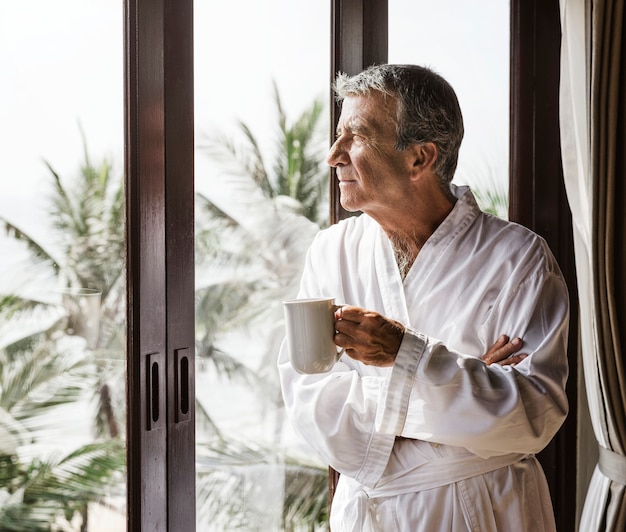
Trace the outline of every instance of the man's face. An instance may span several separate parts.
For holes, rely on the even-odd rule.
[[[337,137],[327,157],[328,164],[336,168],[340,191],[340,201],[344,209],[351,211],[361,210],[374,217],[388,215],[403,197],[411,165],[409,154],[395,149],[396,131],[395,123],[396,103],[394,99],[384,97],[377,92],[369,96],[351,96],[344,99],[337,130]]]

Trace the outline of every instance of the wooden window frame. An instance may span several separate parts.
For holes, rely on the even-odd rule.
[[[193,0],[125,0],[125,144],[127,285],[127,530],[153,532],[169,530],[184,532],[195,530],[195,481],[194,252],[194,218]]]
[[[551,493],[558,530],[575,530],[576,514],[571,508],[576,500],[577,483],[578,343],[578,310],[571,213],[565,192],[562,169],[559,120],[560,45],[561,38],[559,0],[511,0],[511,20],[510,195],[509,218],[533,230],[545,238],[559,263],[569,288],[571,305],[568,356],[570,372],[567,387],[570,410],[566,421],[553,440],[538,456],[546,474]]]

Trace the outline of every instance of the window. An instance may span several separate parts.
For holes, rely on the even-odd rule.
[[[2,232],[0,333],[0,529],[9,530],[12,518],[24,529],[41,530],[53,522],[65,530],[89,522],[89,530],[119,530],[125,527],[125,397],[124,386],[125,322],[123,176],[123,22],[121,2],[62,0],[54,3],[30,0],[17,3],[3,3],[0,9],[0,62],[4,80],[0,105],[2,143],[0,213]]]
[[[222,2],[194,1],[196,248],[196,380],[197,530],[221,529],[286,530],[325,522],[327,503],[327,466],[317,461],[292,432],[284,414],[275,363],[283,331],[282,300],[295,297],[305,250],[319,228],[328,224],[328,169],[324,161],[328,145],[329,115],[328,63],[329,59],[329,7],[313,3],[305,7],[285,0]]]

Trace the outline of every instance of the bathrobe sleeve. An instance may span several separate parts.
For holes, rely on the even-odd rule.
[[[568,410],[565,386],[568,373],[567,342],[569,315],[569,300],[566,286],[551,253],[540,239],[535,250],[537,258],[521,264],[511,276],[490,310],[489,317],[481,326],[484,353],[500,334],[522,337],[524,343],[522,351],[530,356],[515,366],[486,365],[475,353],[460,353],[449,348],[438,339],[429,337],[412,327],[407,330],[394,366],[382,389],[381,407],[377,417],[377,429],[385,433],[463,447],[485,458],[506,453],[532,454],[540,451],[547,445],[563,422]]]

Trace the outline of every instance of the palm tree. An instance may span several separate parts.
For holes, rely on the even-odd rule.
[[[122,182],[112,176],[110,163],[105,160],[96,166],[91,163],[85,145],[84,160],[78,178],[66,186],[52,166],[46,163],[54,182],[50,200],[51,235],[44,245],[7,219],[0,218],[7,235],[23,246],[29,258],[22,271],[27,277],[9,293],[0,296],[0,315],[6,325],[0,342],[0,460],[3,465],[0,475],[0,496],[3,500],[0,524],[2,530],[49,530],[54,522],[63,530],[77,511],[86,527],[88,503],[109,494],[111,482],[122,487],[125,452],[121,434],[124,423],[124,321],[125,317],[123,217],[124,211]],[[90,414],[86,410],[78,417],[63,410],[72,404],[73,412],[95,400],[97,404],[94,435],[79,444],[62,439],[57,452],[41,448],[50,438],[51,426],[73,419],[72,427]],[[90,315],[85,313],[84,302],[94,301]]]
[[[249,180],[257,185],[264,197],[273,201],[275,208],[292,211],[305,217],[320,226],[328,224],[328,168],[325,163],[328,123],[321,119],[329,117],[321,98],[316,99],[309,108],[305,109],[294,123],[289,124],[281,100],[278,88],[274,82],[274,103],[276,107],[278,128],[272,153],[266,156],[261,149],[261,144],[248,125],[242,121],[238,122],[243,142],[236,143],[231,139],[220,135],[207,137],[205,143],[199,147],[219,166],[220,185],[227,176],[230,182],[225,184],[237,193],[237,186],[249,192]],[[232,208],[228,212],[235,220],[240,221],[241,215],[233,215]],[[254,201],[259,195],[255,193],[248,201]]]
[[[231,139],[219,136],[207,138],[201,148],[217,166],[214,178],[219,180],[219,190],[229,201],[220,204],[200,192],[196,192],[196,309],[197,353],[200,358],[209,358],[216,352],[215,341],[220,332],[228,331],[240,324],[282,324],[281,300],[295,293],[306,250],[317,231],[328,224],[328,172],[324,159],[327,125],[321,118],[326,117],[321,99],[316,99],[292,125],[288,123],[277,87],[273,84],[278,119],[278,128],[273,153],[267,156],[261,151],[260,143],[244,121],[239,124],[243,142],[238,144]],[[266,379],[275,374],[273,360],[263,359],[257,374]],[[274,358],[276,351],[276,338],[270,333],[272,344],[267,346],[268,355]]]
[[[241,125],[246,143],[242,151],[230,142],[209,142],[206,148],[217,159],[230,161],[231,169],[225,185],[237,194],[223,209],[202,194],[197,194],[197,238],[196,345],[199,367],[203,365],[259,391],[259,397],[269,398],[269,411],[281,406],[280,392],[274,370],[274,359],[281,331],[282,311],[280,301],[295,291],[304,254],[314,234],[327,222],[324,215],[327,191],[319,129],[323,106],[317,101],[292,125],[288,125],[276,90],[279,136],[272,169],[267,169],[258,143],[245,123]],[[98,437],[116,440],[123,425],[123,392],[113,383],[123,383],[124,324],[123,227],[123,197],[121,181],[111,177],[111,165],[106,161],[94,167],[85,148],[85,157],[78,179],[67,187],[50,164],[46,163],[54,180],[50,214],[56,239],[43,245],[6,219],[0,219],[9,236],[22,243],[30,254],[33,277],[47,280],[72,296],[50,300],[20,288],[0,298],[0,313],[25,332],[20,336],[4,343],[2,354],[11,364],[26,360],[34,353],[63,357],[54,342],[84,336],[82,363],[93,370],[83,382],[99,392]],[[315,523],[325,520],[325,470],[272,448],[260,462],[254,445],[240,443],[223,434],[211,418],[210,409],[198,400],[197,414],[200,455],[220,456],[228,466],[234,456],[248,458],[248,464],[279,460],[284,471],[286,498],[282,519],[285,529],[292,529],[299,522]],[[245,323],[250,327],[260,323],[273,325],[263,339],[266,354],[256,367],[249,367],[221,344],[224,335]],[[31,483],[56,489],[54,480],[37,483],[32,473],[42,468],[14,462],[15,434],[21,434],[20,422],[29,420],[29,414],[22,419],[3,415],[0,425],[0,450],[5,436],[11,467],[5,468],[7,485],[26,485]],[[100,320],[95,341],[80,331],[80,306],[72,305],[74,294],[88,288],[101,292]],[[67,458],[35,459],[55,478],[65,478],[71,487],[70,475],[62,472],[64,466],[83,456],[94,456],[90,449],[69,454]],[[10,516],[39,512],[42,499],[33,496],[26,501],[12,499]],[[201,476],[199,494],[210,484],[215,475]],[[282,417],[277,416],[275,445],[282,431]],[[96,488],[74,497],[75,501],[86,501]],[[38,440],[37,427],[32,427],[26,438]],[[66,505],[63,511],[69,516],[72,510]],[[53,407],[60,401],[51,398]],[[115,459],[109,465],[120,466]],[[116,378],[108,379],[113,370]]]
[[[0,216],[0,222],[9,236],[22,243],[29,252],[29,263],[26,269],[32,269],[33,275],[26,283],[2,299],[0,311],[15,324],[30,320],[35,327],[26,334],[22,341],[27,341],[29,337],[51,336],[54,332],[84,334],[84,302],[91,293],[98,294],[100,302],[94,310],[94,321],[89,340],[97,342],[89,346],[97,358],[102,361],[101,381],[98,386],[100,405],[97,427],[100,435],[107,434],[114,438],[120,435],[125,420],[117,418],[123,410],[115,411],[114,405],[123,403],[123,388],[114,384],[122,382],[124,353],[125,288],[124,277],[124,198],[122,180],[112,177],[111,164],[105,159],[97,167],[91,163],[85,143],[83,164],[78,178],[66,187],[52,166],[45,162],[53,179],[50,214],[52,236],[43,244],[9,221]],[[30,288],[33,284],[48,287],[54,283],[54,288],[33,294]],[[45,315],[58,317],[52,321],[43,319]]]
[[[318,464],[308,462],[282,446],[283,421],[282,398],[275,368],[275,359],[283,333],[283,313],[281,301],[296,293],[305,253],[315,234],[328,223],[328,171],[324,163],[328,125],[323,123],[324,107],[318,99],[292,124],[288,123],[277,88],[274,84],[278,126],[273,153],[268,156],[248,125],[240,121],[241,142],[220,136],[209,138],[201,148],[217,166],[214,177],[219,180],[220,196],[229,199],[221,202],[201,193],[196,193],[197,353],[201,360],[225,352],[215,348],[225,333],[244,326],[251,331],[254,343],[264,345],[259,357],[248,363],[253,377],[252,383],[262,399],[256,405],[265,405],[263,416],[275,416],[272,440],[266,444],[254,443],[232,435],[200,443],[198,447],[198,498],[199,520],[223,518],[232,528],[249,526],[267,506],[262,503],[256,514],[250,507],[240,507],[241,502],[254,500],[271,477],[284,491],[280,524],[283,530],[312,529],[326,521],[327,470]],[[262,480],[252,475],[252,471],[261,471]],[[238,360],[237,353],[232,353],[228,360]]]

